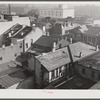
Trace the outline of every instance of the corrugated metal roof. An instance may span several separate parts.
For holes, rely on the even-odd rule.
[[[21,81],[22,81],[22,79],[14,78],[10,77],[9,75],[5,75],[5,76],[0,77],[0,83],[3,87],[7,88]]]
[[[20,82],[26,78],[26,75],[21,71],[17,71],[17,72],[7,75],[1,76],[0,79],[0,83],[3,87],[8,88]]]

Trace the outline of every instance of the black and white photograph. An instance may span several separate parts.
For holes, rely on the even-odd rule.
[[[31,3],[25,2],[0,2],[0,89],[26,89],[37,90],[42,89],[45,93],[53,94],[46,89],[53,90],[91,90],[100,90],[100,2],[95,1],[93,2],[85,2],[80,1],[76,2],[45,2],[32,2]]]

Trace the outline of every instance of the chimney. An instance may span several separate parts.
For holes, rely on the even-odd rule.
[[[2,48],[5,48],[5,44],[4,45],[3,43]]]
[[[95,50],[98,51],[99,50],[99,46],[97,44]]]
[[[56,42],[53,43],[53,47],[52,51],[55,52],[56,48]]]
[[[47,36],[49,36],[49,32],[47,32]]]
[[[72,38],[70,38],[70,42],[72,45]]]
[[[82,54],[82,52],[79,53],[79,58],[81,58]]]
[[[13,32],[15,31],[11,30],[11,34],[13,34]]]
[[[21,35],[22,37],[24,33],[22,31]]]
[[[9,37],[11,37],[11,33],[9,33]]]
[[[31,26],[35,27],[35,24],[34,24]]]
[[[46,55],[46,53],[42,53],[42,55]]]
[[[46,30],[44,25],[43,28],[44,33]]]
[[[11,43],[10,46],[13,46],[13,43]]]

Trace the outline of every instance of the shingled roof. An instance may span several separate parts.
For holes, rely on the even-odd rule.
[[[67,47],[61,49],[54,51],[56,52],[50,52],[44,55],[38,56],[35,58],[38,59],[45,68],[49,71],[51,71],[59,67],[69,63],[70,61],[70,59]]]
[[[96,35],[98,35],[100,32],[100,27],[92,27],[90,28],[89,29],[89,30],[85,32],[85,34]]]
[[[72,57],[74,62],[82,59],[85,57],[86,57],[92,54],[97,52],[95,49],[95,47],[81,42],[77,42],[77,43],[70,44],[69,46],[71,51]],[[81,52],[81,56],[80,58],[80,54]]]

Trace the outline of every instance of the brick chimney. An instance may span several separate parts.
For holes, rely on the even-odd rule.
[[[52,52],[55,52],[56,48],[56,41],[55,43],[54,41],[53,46]]]
[[[46,30],[44,25],[43,28],[44,33]]]
[[[11,43],[10,46],[13,46],[13,43]]]
[[[79,58],[81,58],[82,54],[82,52],[79,53]]]
[[[98,51],[99,50],[99,46],[97,44],[95,50]]]
[[[10,38],[12,36],[10,32],[9,35]]]
[[[73,41],[71,37],[70,39],[70,43],[72,44],[72,40]]]
[[[4,45],[3,43],[2,48],[5,48],[5,44]]]

